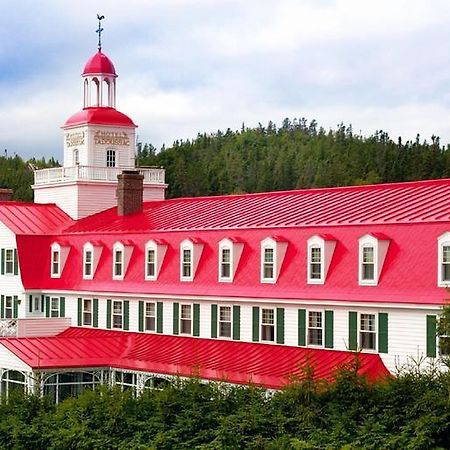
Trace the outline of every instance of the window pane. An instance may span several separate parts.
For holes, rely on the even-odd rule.
[[[373,247],[363,247],[363,262],[366,263],[373,263],[374,261],[374,251]]]
[[[450,264],[446,264],[448,263],[442,265],[442,271],[443,281],[450,281]]]
[[[220,322],[219,327],[219,336],[222,337],[231,337],[231,322]]]
[[[373,314],[361,314],[361,324],[360,329],[363,331],[375,331],[375,315]]]
[[[226,248],[225,248],[223,249],[222,250],[222,262],[227,263],[229,263],[231,260],[231,253],[230,249]]]
[[[262,323],[265,324],[274,324],[274,309],[264,309],[263,307],[262,312]]]
[[[443,262],[446,263],[450,263],[450,246],[443,246]]]
[[[265,248],[264,251],[264,262],[274,262],[274,252],[272,248]]]
[[[376,333],[368,332],[361,332],[360,335],[360,346],[362,349],[366,349],[375,350],[375,343]]]
[[[231,307],[225,307],[221,306],[219,310],[220,321],[231,321]]]
[[[262,340],[267,341],[274,341],[274,326],[272,325],[262,325],[261,330],[261,332]]]
[[[365,280],[374,280],[374,265],[372,264],[367,264],[363,263],[362,268],[362,278]]]
[[[231,330],[232,326],[231,321],[231,307],[226,306],[223,306],[219,307],[219,336],[222,337],[231,337]]]
[[[181,305],[181,318],[186,319],[190,319],[191,317],[191,305]]]
[[[181,333],[186,334],[191,334],[191,320],[183,319],[181,319]]]
[[[116,314],[122,314],[122,302],[116,301],[114,301],[113,304],[113,313]]]
[[[265,263],[263,269],[263,278],[268,279],[273,279],[274,277],[274,275],[273,264]]]
[[[314,329],[309,329],[308,334],[308,344],[310,345],[314,345],[321,346],[322,344],[322,329],[316,329],[312,328]]]

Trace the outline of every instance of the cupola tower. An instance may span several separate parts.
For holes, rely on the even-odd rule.
[[[152,168],[136,168],[135,162],[136,146],[135,124],[129,117],[116,109],[116,85],[117,75],[113,62],[102,52],[101,35],[103,29],[101,25],[102,16],[98,16],[99,24],[97,31],[99,38],[97,51],[87,62],[82,73],[83,87],[83,109],[68,118],[62,127],[64,131],[64,167],[39,170],[35,171],[34,193],[35,203],[55,203],[72,217],[78,219],[116,205],[117,176],[124,170],[138,170],[144,177],[143,201],[163,199],[166,186],[164,179],[164,170]]]

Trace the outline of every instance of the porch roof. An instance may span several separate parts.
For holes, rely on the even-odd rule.
[[[268,388],[278,389],[289,383],[289,379],[305,377],[305,368],[312,367],[314,379],[324,379],[332,382],[339,369],[352,366],[355,362],[355,353],[351,352],[221,340],[104,330],[71,327],[56,336],[27,338],[0,338],[0,343],[34,370],[67,369],[89,367],[107,367],[140,371],[151,373],[190,377],[195,376],[204,379],[229,382],[235,384],[247,384],[251,383]],[[389,373],[378,354],[358,353],[359,375],[365,375],[371,381],[387,377]]]

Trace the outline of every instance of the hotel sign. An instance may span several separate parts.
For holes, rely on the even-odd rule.
[[[97,145],[113,145],[130,146],[130,139],[126,132],[101,131],[96,131],[94,135],[94,143]]]
[[[66,146],[69,147],[79,146],[84,145],[85,134],[84,131],[79,131],[77,132],[72,132],[66,133],[65,137],[66,139]]]

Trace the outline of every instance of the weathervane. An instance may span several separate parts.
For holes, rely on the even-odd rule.
[[[98,50],[100,51],[102,46],[101,45],[101,33],[103,32],[103,28],[101,26],[101,21],[106,17],[103,15],[97,14],[98,21],[98,28],[96,31],[97,34],[98,32]]]

